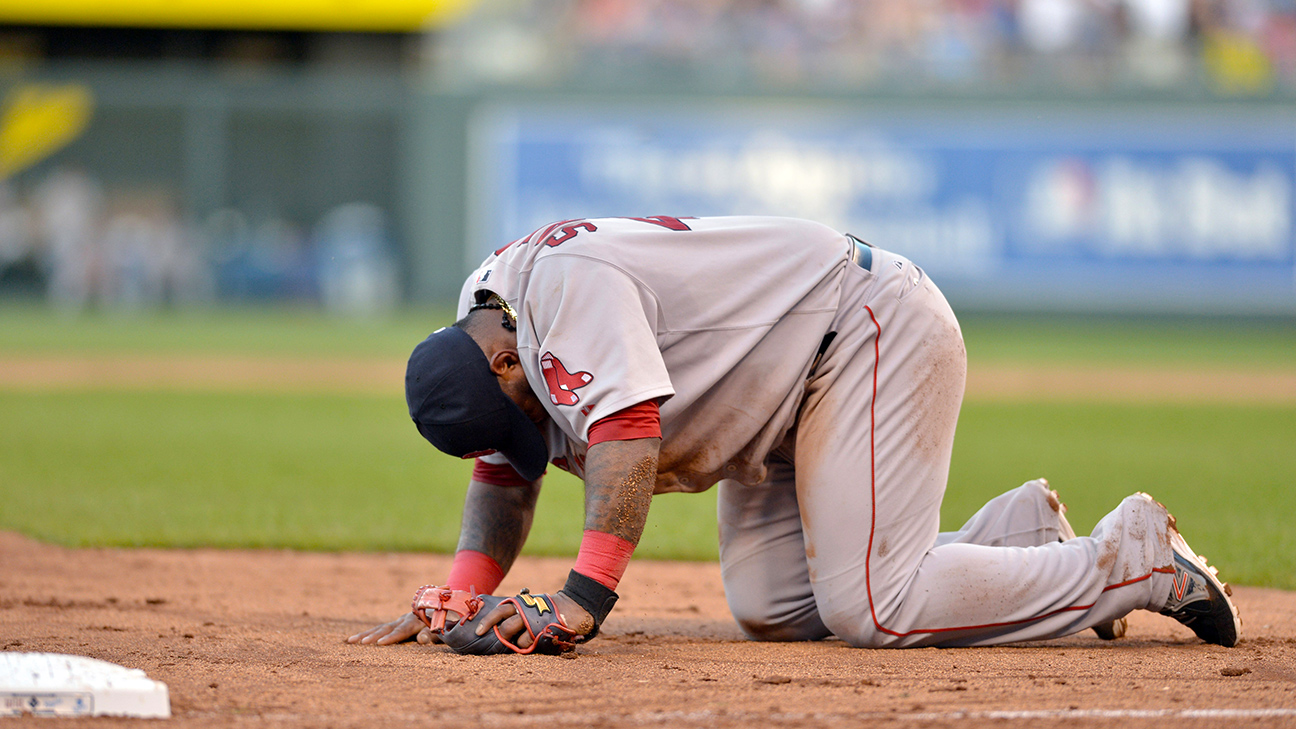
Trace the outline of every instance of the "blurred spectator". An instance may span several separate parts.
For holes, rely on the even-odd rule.
[[[173,192],[109,187],[79,169],[58,168],[36,181],[28,195],[14,183],[0,180],[0,298],[45,295],[51,304],[72,313],[93,308],[128,311],[208,304],[218,301],[243,302],[285,301],[321,303],[329,311],[346,314],[376,314],[392,309],[400,299],[400,281],[385,211],[375,205],[355,203],[335,207],[319,221],[311,238],[300,227],[268,208],[253,226],[242,212],[232,209],[217,211],[201,227],[185,225]]]
[[[43,241],[49,274],[48,295],[53,305],[70,310],[82,310],[90,303],[101,262],[97,233],[103,212],[104,196],[100,185],[83,171],[66,168],[54,171],[38,188],[35,195],[37,229]]]
[[[1190,0],[1123,0],[1123,18],[1127,32],[1125,66],[1133,79],[1151,86],[1169,87],[1185,81],[1191,74],[1191,57],[1189,43],[1189,34],[1191,27],[1192,5]]]
[[[297,226],[270,210],[264,212],[251,224],[241,211],[227,209],[213,213],[207,225],[213,248],[213,263],[219,297],[227,300],[255,301],[309,300],[315,296],[315,271],[306,239]]]
[[[741,83],[845,89],[884,85],[945,84],[1017,85],[1025,78],[1050,86],[1059,80],[1078,88],[1171,87],[1203,81],[1226,93],[1259,93],[1278,83],[1296,87],[1296,3],[1291,0],[504,0],[486,1],[470,19],[438,36],[442,77],[451,83],[529,84],[597,80],[615,82],[630,77],[664,82]]]
[[[28,296],[41,286],[39,267],[32,232],[31,216],[18,198],[11,184],[0,180],[0,288]]]
[[[109,218],[102,233],[104,265],[100,282],[100,300],[107,306],[119,309],[155,308],[166,305],[183,305],[208,302],[211,297],[210,265],[204,259],[195,239],[184,230],[172,200],[165,193],[126,196],[116,202],[117,211]]]
[[[317,228],[316,239],[318,253],[321,302],[327,310],[348,315],[369,315],[389,311],[397,304],[398,292],[397,271],[387,231],[386,214],[373,204],[352,203],[336,207],[324,216]]]
[[[1059,53],[1074,50],[1080,46],[1084,27],[1091,7],[1082,0],[1021,0],[1019,8],[1019,23],[1025,44],[1029,49],[1038,53]]]

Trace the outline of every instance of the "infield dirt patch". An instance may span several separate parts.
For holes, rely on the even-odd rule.
[[[347,646],[343,637],[403,613],[415,588],[446,573],[448,557],[422,554],[334,554],[273,551],[66,549],[0,531],[0,645],[4,650],[79,654],[138,668],[170,686],[174,717],[166,724],[187,727],[592,726],[604,727],[903,726],[1293,726],[1296,722],[1296,593],[1241,587],[1235,590],[1244,621],[1244,641],[1232,650],[1200,643],[1188,630],[1166,618],[1142,611],[1131,616],[1130,637],[1106,644],[1088,632],[1056,641],[980,649],[857,650],[833,640],[814,643],[770,644],[746,642],[727,613],[716,564],[633,561],[619,591],[624,596],[599,637],[568,658],[541,656],[458,657],[442,646]],[[522,558],[501,590],[555,590],[569,570],[570,560]],[[141,726],[139,720],[79,719],[75,726]],[[13,726],[53,727],[59,720],[28,718],[8,720]]]
[[[31,391],[53,391],[99,389],[144,391],[329,392],[400,395],[403,391],[405,362],[397,360],[353,358],[318,358],[170,355],[0,356],[0,388]],[[971,363],[968,374],[967,400],[1084,400],[1114,402],[1296,403],[1296,372],[1279,369],[1077,366],[1039,363],[1018,365]]]

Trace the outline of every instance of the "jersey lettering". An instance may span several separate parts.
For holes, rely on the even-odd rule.
[[[549,247],[555,247],[577,235],[580,229],[584,229],[592,233],[597,231],[597,227],[592,223],[588,221],[580,221],[564,225],[555,231],[546,236],[540,243]]]
[[[626,219],[657,225],[675,231],[689,231],[692,229],[679,218],[668,216],[650,216],[648,217],[631,217]]]
[[[525,239],[526,238],[520,238],[509,243],[504,246],[499,248],[494,251],[494,255],[497,256],[501,254],[509,248]]]
[[[514,245],[524,240],[549,247],[556,247],[578,235],[583,230],[592,233],[597,232],[598,228],[595,224],[587,220],[570,219],[556,222],[534,231],[531,235],[516,240],[496,250],[494,254],[498,256]],[[622,218],[658,226],[675,231],[690,231],[691,229],[683,220],[692,218],[680,218],[669,216],[649,216],[647,217],[632,217]]]

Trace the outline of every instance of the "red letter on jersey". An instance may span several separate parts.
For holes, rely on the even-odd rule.
[[[542,244],[551,247],[555,247],[577,235],[580,229],[584,229],[592,233],[597,231],[597,227],[593,224],[587,221],[581,221],[562,226],[555,232],[547,236],[542,240]]]
[[[692,230],[678,218],[667,216],[650,216],[645,218],[635,217],[628,218],[630,219],[656,225],[675,231],[687,231]]]

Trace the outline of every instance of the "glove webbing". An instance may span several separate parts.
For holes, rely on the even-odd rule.
[[[434,585],[426,585],[419,588],[414,597],[412,605],[413,613],[436,634],[444,633],[446,620],[449,610],[457,613],[462,621],[471,620],[483,605],[482,600],[476,596],[474,590],[455,590]]]

